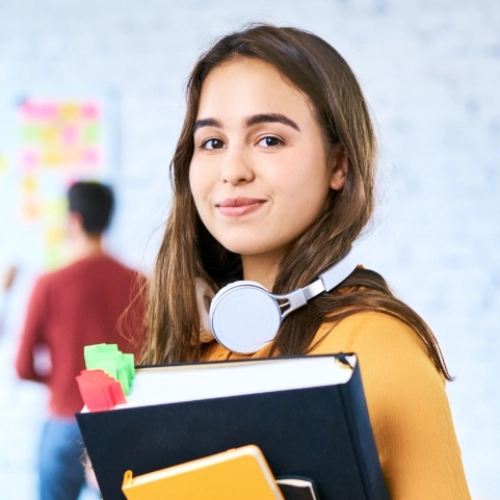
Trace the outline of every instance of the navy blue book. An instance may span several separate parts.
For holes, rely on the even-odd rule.
[[[80,412],[76,417],[104,500],[126,500],[120,489],[125,471],[131,470],[140,475],[253,443],[261,449],[275,477],[299,476],[313,479],[320,500],[389,500],[378,458],[363,391],[360,368],[355,355],[298,356],[191,364],[165,365],[138,368],[132,391],[126,404],[104,412]]]

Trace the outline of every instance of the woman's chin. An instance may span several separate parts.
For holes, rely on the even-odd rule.
[[[279,245],[272,245],[263,243],[259,244],[254,240],[246,243],[242,241],[232,241],[220,242],[227,250],[233,253],[241,255],[242,258],[261,258],[265,259],[270,258],[274,261],[280,260],[286,251],[287,246]]]

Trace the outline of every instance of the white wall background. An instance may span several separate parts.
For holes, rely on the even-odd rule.
[[[498,387],[500,352],[500,90],[500,2],[496,0],[295,0],[239,2],[228,0],[174,2],[170,0],[0,0],[0,96],[22,92],[46,94],[115,90],[120,99],[120,169],[117,185],[119,208],[111,241],[116,254],[129,263],[147,270],[151,265],[160,229],[169,205],[168,166],[183,115],[183,83],[197,55],[214,37],[254,20],[299,26],[323,36],[343,54],[360,79],[376,119],[381,148],[378,213],[371,232],[360,245],[364,264],[383,273],[396,291],[430,323],[440,341],[450,369],[457,379],[448,389],[468,479],[474,499],[500,499],[500,391]],[[20,312],[31,283],[20,275],[0,345],[0,482],[5,500],[34,500],[33,450],[46,394],[39,387],[16,381],[11,368],[22,316]],[[1,235],[0,248],[8,243],[6,235]]]

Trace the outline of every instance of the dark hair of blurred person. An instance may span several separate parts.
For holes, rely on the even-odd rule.
[[[68,194],[69,210],[70,214],[78,214],[81,218],[82,228],[90,235],[97,235],[103,233],[109,226],[114,205],[114,195],[112,189],[106,185],[94,182],[77,182],[70,187]]]

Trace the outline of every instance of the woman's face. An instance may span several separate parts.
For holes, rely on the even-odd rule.
[[[320,214],[329,190],[342,188],[345,171],[337,166],[337,156],[328,153],[310,102],[299,90],[285,81],[275,67],[256,59],[235,59],[212,70],[203,84],[194,131],[194,152],[190,166],[190,186],[199,215],[209,232],[227,249],[243,256],[281,258],[293,241],[308,229]]]

